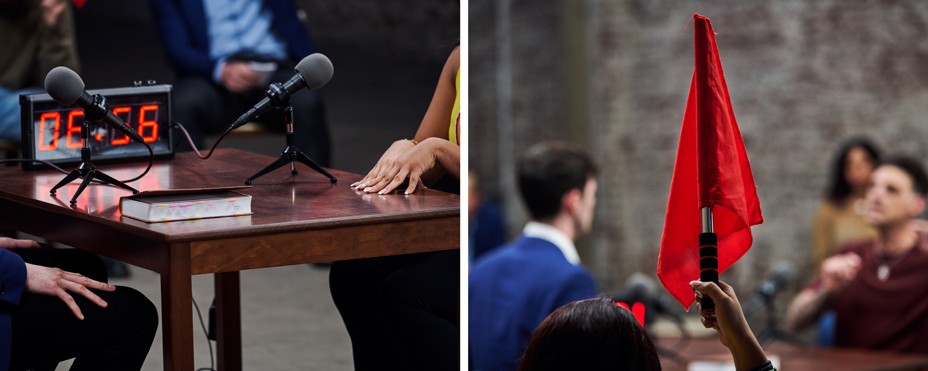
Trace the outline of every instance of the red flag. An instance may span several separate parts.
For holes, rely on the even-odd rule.
[[[698,235],[702,232],[700,207],[713,206],[714,230],[718,236],[719,272],[723,272],[741,257],[750,248],[752,241],[750,227],[763,222],[752,173],[741,135],[734,116],[715,41],[714,32],[708,18],[694,13],[695,33],[695,67],[685,111],[666,213],[657,269],[657,274],[667,290],[687,309],[693,303],[694,297],[689,281],[699,279]]]

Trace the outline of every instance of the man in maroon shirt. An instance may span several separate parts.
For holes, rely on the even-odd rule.
[[[819,276],[794,299],[787,312],[786,325],[789,330],[796,330],[814,322],[824,311],[831,309],[836,313],[835,346],[913,353],[928,354],[928,236],[915,219],[924,211],[928,189],[928,177],[919,161],[909,158],[896,158],[883,163],[874,171],[866,197],[868,221],[878,229],[878,236],[873,240],[846,244],[834,255],[823,262]]]

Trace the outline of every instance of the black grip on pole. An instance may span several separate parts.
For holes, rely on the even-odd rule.
[[[719,276],[718,271],[718,258],[717,235],[714,233],[701,233],[699,236],[699,250],[700,280],[703,282],[711,282],[718,283]],[[714,303],[709,297],[703,296],[700,302],[701,310],[714,310]]]

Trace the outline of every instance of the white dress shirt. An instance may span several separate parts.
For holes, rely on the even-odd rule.
[[[542,239],[552,243],[560,250],[568,262],[574,265],[580,265],[580,259],[573,241],[568,238],[565,234],[556,228],[550,225],[538,222],[531,221],[526,224],[522,232],[524,236],[529,237]]]

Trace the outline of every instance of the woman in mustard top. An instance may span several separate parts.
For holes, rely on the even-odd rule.
[[[811,269],[817,272],[823,260],[836,252],[843,244],[875,237],[877,232],[864,217],[865,212],[863,200],[872,173],[880,158],[879,152],[875,145],[865,138],[858,138],[846,142],[838,153],[831,174],[831,181],[824,201],[819,206],[814,222],[812,233]]]
[[[330,271],[330,291],[351,339],[355,370],[455,370],[459,368],[459,250],[444,251],[334,262]],[[359,192],[376,193],[384,197],[408,197],[396,192],[404,182],[409,182],[402,193],[425,192],[424,187],[445,174],[459,180],[460,165],[459,128],[460,121],[459,106],[460,73],[459,68],[459,48],[455,48],[446,62],[431,102],[414,138],[398,140],[391,145],[365,177],[351,186]]]

